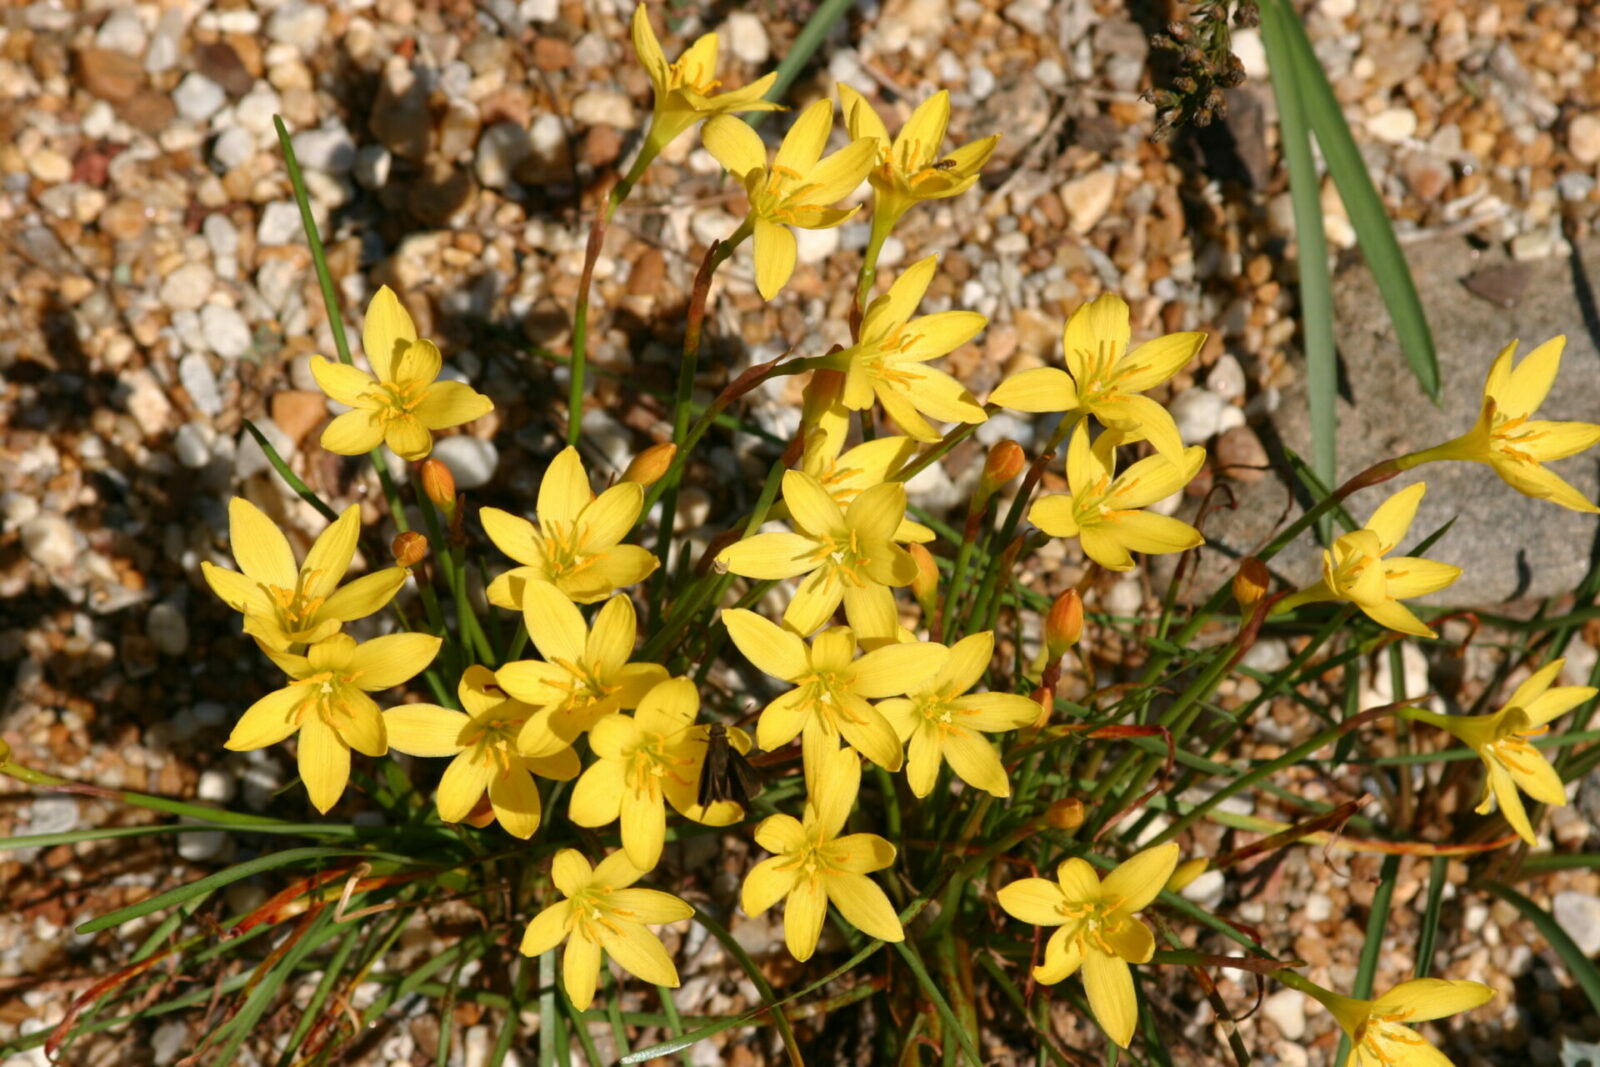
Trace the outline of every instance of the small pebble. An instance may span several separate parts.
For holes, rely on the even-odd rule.
[[[585,126],[609,125],[620,129],[629,129],[635,125],[634,108],[629,98],[622,93],[612,90],[589,90],[579,94],[572,102],[571,115],[575,123]]]
[[[172,94],[172,101],[181,117],[201,122],[208,120],[226,104],[226,94],[221,86],[198,72],[190,72],[179,84]]]
[[[1589,113],[1575,117],[1570,123],[1567,130],[1567,145],[1574,158],[1583,165],[1590,166],[1600,162],[1600,114]]]
[[[1584,956],[1592,957],[1600,952],[1600,899],[1593,894],[1569,890],[1556,893],[1552,902],[1552,914],[1556,921],[1577,945]]]
[[[1068,213],[1072,230],[1079,235],[1087,234],[1105,215],[1112,203],[1116,187],[1116,169],[1106,165],[1064,184],[1060,189],[1060,198]]]
[[[178,367],[179,380],[195,408],[203,414],[214,417],[222,412],[222,402],[215,376],[206,357],[198,352],[191,352],[180,359]]]
[[[515,168],[533,152],[529,131],[517,123],[503,122],[494,124],[484,130],[478,141],[474,162],[474,172],[480,184],[487,188],[504,189],[511,184]]]
[[[213,286],[215,279],[212,270],[202,262],[189,262],[180,266],[165,277],[160,288],[159,296],[163,304],[174,311],[199,309],[204,303]]]
[[[796,228],[795,233],[797,244],[797,259],[799,263],[811,265],[822,263],[834,254],[839,248],[840,236],[837,226],[823,229]]]
[[[172,408],[164,390],[151,371],[144,368],[125,374],[119,386],[123,405],[146,437],[153,437],[163,432]]]
[[[271,246],[288,244],[302,235],[302,223],[296,202],[284,200],[268,203],[261,213],[257,228],[257,240],[259,244]]]
[[[1305,1006],[1305,995],[1296,990],[1284,989],[1271,994],[1262,1001],[1260,1010],[1263,1017],[1275,1024],[1283,1037],[1292,1041],[1298,1041],[1303,1037],[1306,1029]]]
[[[319,5],[298,0],[291,0],[273,12],[266,25],[267,34],[273,41],[307,50],[317,44],[327,23],[328,13],[327,9]]]
[[[210,461],[212,448],[216,435],[209,425],[201,423],[186,423],[177,430],[174,436],[174,448],[180,464],[188,469],[196,470],[206,467]]]
[[[37,564],[48,569],[60,569],[69,566],[77,556],[76,536],[72,525],[62,516],[54,512],[43,512],[21,525],[20,537],[24,552]]]
[[[1177,425],[1180,437],[1186,445],[1202,444],[1221,431],[1225,408],[1231,407],[1224,398],[1208,389],[1197,388],[1186,391],[1173,398],[1168,407]]]
[[[350,134],[336,119],[321,128],[300,131],[291,138],[297,160],[301,166],[336,174],[348,173],[354,165],[356,152],[355,143]]]
[[[225,359],[238,359],[248,354],[253,346],[253,335],[243,315],[236,308],[215,304],[208,304],[200,310],[200,328],[207,347],[213,352]]]
[[[255,136],[248,130],[240,126],[233,126],[223,131],[212,144],[211,153],[213,161],[225,170],[231,170],[243,164],[252,158],[257,150]]]
[[[361,147],[356,154],[353,170],[353,175],[358,184],[367,189],[379,189],[387,182],[392,164],[393,156],[387,148],[380,144],[369,144]]]
[[[1418,125],[1417,115],[1410,108],[1396,107],[1386,109],[1368,118],[1366,123],[1367,131],[1378,140],[1391,144],[1398,144],[1414,136]]]
[[[771,55],[770,40],[763,20],[755,14],[748,12],[736,12],[730,14],[722,31],[722,37],[730,53],[741,62],[752,65],[765,64]]]
[[[458,488],[464,490],[476,489],[486,485],[493,477],[498,461],[498,453],[492,442],[467,435],[457,435],[437,441],[434,448],[434,456],[447,466],[454,476]]]
[[[95,36],[95,43],[97,47],[137,57],[144,51],[148,38],[143,22],[138,13],[131,8],[115,10],[100,26]]]
[[[38,500],[32,495],[12,490],[0,495],[0,530],[9,531],[16,529],[36,516],[40,510]]]
[[[171,656],[180,656],[187,650],[189,643],[189,631],[183,612],[172,604],[164,601],[152,606],[146,618],[146,633],[161,653]]]

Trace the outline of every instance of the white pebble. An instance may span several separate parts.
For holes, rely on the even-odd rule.
[[[13,490],[0,494],[0,530],[9,531],[17,528],[39,514],[39,503],[35,496]]]
[[[213,417],[221,413],[222,403],[215,376],[206,357],[199,352],[190,352],[181,359],[178,366],[179,380],[197,410],[206,415]]]
[[[325,126],[296,133],[291,139],[297,160],[301,166],[336,174],[350,172],[355,161],[355,144],[349,132],[335,120]]]
[[[732,55],[744,63],[756,65],[765,63],[771,54],[769,37],[761,18],[751,12],[737,12],[729,15],[722,34]]]
[[[268,203],[261,213],[257,229],[257,240],[259,244],[271,246],[288,244],[301,235],[302,227],[298,207],[295,202],[286,200]]]
[[[114,11],[101,25],[95,35],[95,42],[97,47],[137,57],[144,51],[148,39],[144,25],[137,11],[130,7]]]
[[[172,93],[172,100],[180,116],[195,121],[206,121],[226,104],[226,93],[217,83],[197,72],[190,72]]]
[[[212,447],[216,436],[215,431],[205,423],[184,423],[174,435],[174,447],[179,463],[187,469],[196,470],[206,467],[210,461]]]
[[[317,44],[327,22],[328,12],[323,7],[300,0],[292,0],[275,10],[268,20],[266,28],[268,36],[275,42],[286,44],[305,50]]]
[[[253,337],[250,329],[242,314],[236,308],[215,304],[208,304],[200,310],[200,325],[202,334],[208,349],[225,359],[238,359],[249,353],[253,344]]]
[[[1202,444],[1221,431],[1225,408],[1231,407],[1224,398],[1207,389],[1195,388],[1181,393],[1167,405],[1185,445]]]
[[[1230,400],[1244,397],[1247,385],[1245,373],[1238,359],[1229,353],[1224,353],[1217,360],[1206,377],[1206,387],[1225,399]]]
[[[165,277],[159,291],[159,296],[163,304],[173,311],[196,310],[204,304],[212,289],[215,280],[212,270],[203,263],[191,261],[180,266]]]
[[[24,552],[37,564],[48,569],[65,568],[73,562],[77,555],[76,533],[70,523],[62,515],[52,512],[45,512],[34,517],[21,525],[20,536]]]
[[[386,184],[392,165],[392,155],[384,145],[374,143],[362,146],[357,152],[353,170],[354,177],[358,184],[367,189],[378,189]]]
[[[201,773],[197,788],[197,794],[200,799],[222,804],[226,804],[233,799],[237,790],[237,783],[234,775],[215,768],[209,768]]]
[[[811,229],[799,228],[795,229],[798,262],[804,264],[817,264],[824,261],[838,250],[840,239],[838,227],[831,227],[822,229]]]
[[[1552,914],[1556,921],[1577,945],[1583,955],[1592,957],[1600,952],[1600,899],[1589,893],[1568,890],[1556,893],[1553,899]]]
[[[1368,118],[1366,124],[1368,132],[1374,137],[1389,144],[1398,144],[1412,137],[1416,133],[1418,122],[1416,114],[1410,108],[1397,107],[1386,109]]]
[[[635,123],[633,106],[628,96],[613,90],[588,90],[578,95],[572,102],[571,113],[573,119],[577,124],[585,126],[607,125],[622,129],[632,128]]]
[[[457,435],[437,441],[434,448],[434,456],[449,468],[459,489],[468,490],[482,487],[492,479],[498,462],[498,454],[494,443],[468,435]]]
[[[197,863],[223,859],[233,852],[233,842],[230,834],[224,831],[199,831],[179,835],[177,850],[182,859]]]

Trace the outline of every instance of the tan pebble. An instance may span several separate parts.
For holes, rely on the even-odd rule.
[[[1377,139],[1392,144],[1397,144],[1413,136],[1417,130],[1418,122],[1416,114],[1408,108],[1397,107],[1385,109],[1370,117],[1366,123],[1368,132]]]
[[[1088,233],[1104,216],[1109,209],[1114,198],[1116,186],[1116,170],[1108,166],[1090,172],[1063,185],[1059,194],[1071,221],[1071,229],[1080,235]]]
[[[1578,162],[1587,166],[1600,162],[1600,114],[1584,114],[1573,119],[1567,130],[1567,148]]]
[[[52,149],[46,149],[28,156],[28,167],[31,174],[41,182],[53,185],[64,183],[72,178],[72,163],[66,156]]]
[[[271,397],[270,408],[272,420],[281,429],[298,445],[319,425],[327,414],[326,399],[322,393],[302,390],[284,390],[276,393]]]
[[[663,254],[657,249],[647,247],[633,263],[627,284],[627,293],[634,296],[648,296],[657,294],[664,278],[665,264]]]
[[[145,84],[145,73],[140,59],[117,51],[102,49],[88,49],[78,54],[78,71],[82,87],[94,96],[115,103],[130,100]]]

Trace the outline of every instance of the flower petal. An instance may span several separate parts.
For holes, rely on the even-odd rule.
[[[1495,990],[1486,985],[1472,981],[1424,978],[1410,980],[1395,986],[1373,1003],[1372,1014],[1403,1015],[1408,1023],[1438,1019],[1477,1008],[1495,997]]]
[[[818,780],[808,784],[811,792],[807,805],[815,812],[815,823],[825,838],[837,837],[854,807],[858,793],[861,774],[860,758],[851,749],[836,749],[820,766]]]
[[[1365,523],[1364,528],[1377,534],[1381,547],[1380,554],[1387,555],[1401,544],[1414,520],[1417,509],[1426,492],[1426,483],[1418,482],[1395,493],[1376,509],[1369,520]]]
[[[996,892],[997,899],[1003,910],[1012,917],[1035,926],[1056,927],[1067,921],[1061,907],[1065,902],[1060,886],[1045,878],[1031,877],[1017,880],[1002,887]]]
[[[1081,903],[1098,901],[1102,897],[1101,880],[1094,867],[1080,857],[1071,857],[1060,864],[1057,869],[1057,880],[1064,900],[1069,903]]]
[[[291,685],[270,693],[254,702],[238,720],[225,744],[226,748],[233,751],[248,751],[269,746],[292,736],[301,726],[299,710],[307,695],[307,689],[298,685]]]
[[[309,798],[318,811],[325,814],[337,803],[348,781],[350,768],[350,749],[332,728],[325,724],[320,717],[313,715],[306,719],[300,732],[297,757],[299,773],[307,789]]]
[[[1078,406],[1078,395],[1072,379],[1065,371],[1050,366],[1025,370],[1008,378],[990,393],[988,402],[1013,411],[1036,413],[1057,413],[1069,411]]]
[[[1055,984],[1077,972],[1083,961],[1082,941],[1077,935],[1082,920],[1074,920],[1058,929],[1046,944],[1044,961],[1033,969],[1032,975],[1035,980],[1043,984]]]
[[[809,657],[803,641],[795,634],[746,609],[726,609],[720,614],[731,638],[745,658],[766,675],[791,682],[809,670]]]
[[[494,507],[482,507],[479,513],[479,518],[487,534],[496,547],[518,563],[543,569],[546,564],[540,533],[537,527],[528,520]]]
[[[374,377],[355,367],[315,354],[310,361],[310,368],[317,385],[334,401],[352,407],[360,407],[376,384]]]
[[[353,410],[339,415],[324,429],[319,440],[320,445],[324,450],[341,455],[354,456],[368,453],[382,444],[385,438],[385,427],[373,411]]]
[[[828,565],[811,572],[801,584],[792,598],[783,616],[784,625],[801,634],[811,634],[828,623],[843,600],[844,587],[835,567]]]
[[[1130,915],[1139,912],[1156,898],[1176,867],[1181,853],[1176,843],[1169,843],[1144,850],[1127,859],[1105,877],[1101,885],[1102,892],[1106,898],[1120,898],[1122,902],[1118,909]]]
[[[435,431],[453,427],[473,421],[492,411],[494,406],[490,398],[464,383],[453,381],[439,381],[431,385],[412,413],[427,428]]]
[[[852,692],[868,699],[877,699],[905,694],[933,676],[945,662],[949,652],[942,645],[926,642],[909,642],[884,646],[867,653],[854,662]]]
[[[1463,572],[1460,567],[1418,557],[1402,557],[1385,558],[1383,564],[1387,585],[1387,595],[1399,599],[1406,599],[1421,596],[1438,591],[1454,583]]]
[[[896,327],[906,323],[922,300],[936,272],[938,261],[938,255],[930,255],[912,265],[900,274],[885,293],[872,301],[864,313],[861,325],[861,334],[864,343],[869,344],[883,339]]]
[[[542,528],[552,524],[575,524],[583,511],[594,498],[578,452],[575,447],[567,446],[554,458],[545,472],[541,481],[535,510]]]
[[[620,827],[623,846],[631,863],[642,870],[652,870],[659,862],[664,843],[665,831],[665,802],[659,795],[652,795],[630,785],[623,790],[620,803]]]
[[[456,756],[447,767],[438,787],[436,802],[440,818],[447,822],[461,822],[483,798],[491,776],[491,765],[475,751],[465,751]]]
[[[607,902],[613,911],[625,914],[630,921],[652,925],[676,922],[693,916],[696,910],[689,904],[670,893],[644,888],[620,888],[608,895]]]
[[[903,752],[900,740],[892,727],[883,717],[862,700],[851,717],[842,719],[838,726],[845,744],[875,764],[891,772],[898,771],[903,763]]]
[[[637,631],[637,619],[633,603],[626,594],[618,594],[608,600],[596,615],[585,644],[582,659],[591,669],[604,674],[609,674],[621,668],[630,658],[634,650]]]
[[[419,339],[398,350],[399,354],[391,368],[392,380],[397,383],[410,384],[429,384],[435,382],[442,368],[442,353],[431,340]]]
[[[757,863],[746,875],[741,891],[741,907],[748,916],[757,917],[792,891],[800,877],[799,868],[786,856],[779,855]]]
[[[1566,340],[1565,335],[1559,335],[1538,346],[1512,368],[1494,398],[1500,411],[1508,417],[1527,416],[1543,404],[1556,378]]]
[[[777,295],[792,276],[797,259],[797,244],[795,236],[788,228],[759,215],[754,222],[754,253],[757,287],[763,299],[771,300]]]
[[[1120,373],[1119,388],[1132,392],[1144,392],[1171,379],[1198,355],[1208,336],[1202,332],[1180,332],[1165,335],[1143,343],[1126,356],[1119,369]]]
[[[745,122],[722,114],[708,121],[702,131],[702,146],[725,168],[741,180],[751,171],[765,168],[767,164],[767,152],[759,134]]]
[[[254,581],[288,590],[295,589],[299,574],[288,540],[275,524],[257,507],[242,497],[236,496],[229,501],[230,539],[233,555],[243,573]]]
[[[882,941],[897,942],[904,940],[904,931],[895,910],[882,889],[874,882],[862,875],[845,873],[830,876],[823,881],[827,896],[848,923],[869,936]]]
[[[792,578],[812,572],[817,566],[818,541],[801,534],[776,532],[756,535],[739,541],[723,549],[715,559],[729,571],[741,576],[765,580]]]
[[[1123,298],[1112,293],[1103,293],[1094,300],[1077,308],[1066,322],[1063,332],[1063,347],[1066,367],[1077,381],[1086,382],[1093,376],[1096,363],[1104,353],[1121,358],[1127,353],[1131,335],[1129,309]]]
[[[1129,966],[1123,959],[1097,951],[1089,951],[1083,962],[1083,980],[1092,1013],[1110,1038],[1123,1049],[1128,1047],[1136,1027],[1138,1015],[1138,1007]]]
[[[584,856],[576,850],[571,848],[559,851],[552,860],[551,872],[552,882],[563,895],[569,898],[576,895],[589,885],[594,876],[594,870]]]
[[[944,736],[942,745],[945,758],[955,773],[964,781],[997,797],[1008,797],[1011,791],[1008,778],[995,746],[980,735],[962,730],[952,730]]]
[[[276,616],[276,606],[260,583],[239,572],[214,565],[208,561],[201,561],[202,575],[215,594],[229,607],[245,615]]]
[[[601,928],[602,944],[607,954],[624,970],[642,980],[659,986],[676,987],[680,985],[679,976],[664,946],[658,937],[637,923],[619,922],[612,929]]]
[[[568,901],[563,900],[543,909],[528,923],[520,944],[521,953],[528,956],[539,956],[558,945],[566,935],[568,921],[572,907]]]
[[[328,596],[319,613],[323,617],[344,622],[367,617],[379,611],[392,600],[408,577],[407,571],[399,567],[390,567],[364,576],[344,585]]]
[[[887,130],[881,119],[859,91],[841,81],[837,83],[840,106],[848,133],[853,140],[868,137],[876,138],[887,145],[890,140]]]
[[[382,285],[374,295],[368,305],[363,326],[363,349],[376,377],[380,380],[392,380],[392,367],[401,350],[417,339],[414,323],[394,292],[386,285]]]
[[[377,692],[399,685],[427,668],[433,660],[442,644],[442,639],[428,634],[414,633],[396,633],[378,637],[360,644],[351,655],[348,668],[355,683],[363,690]]]
[[[834,103],[823,97],[815,101],[800,113],[783,139],[773,161],[773,170],[785,169],[806,177],[807,185],[811,180],[810,173],[820,160],[832,128]],[[829,202],[825,198],[817,197],[816,202]]]
[[[797,961],[804,962],[813,955],[819,938],[827,907],[827,897],[818,875],[798,879],[788,896],[784,916],[785,942],[791,954]]]
[[[619,761],[601,760],[591,764],[578,778],[574,786],[569,803],[569,816],[576,825],[593,828],[608,825],[619,817],[624,793],[626,789],[625,771]]]
[[[1036,500],[1030,507],[1027,520],[1051,537],[1070,537],[1078,535],[1079,529],[1073,497],[1068,494],[1058,493],[1044,496]]]
[[[544,659],[552,663],[578,664],[584,660],[589,636],[588,629],[578,608],[555,586],[547,582],[533,581],[526,584],[523,595],[523,614],[530,638]]]
[[[454,756],[464,748],[461,736],[472,721],[468,715],[436,705],[416,703],[399,705],[382,712],[389,746],[397,751],[413,756],[432,757]]]
[[[1113,512],[1115,521],[1100,526],[1107,536],[1115,538],[1126,550],[1152,554],[1168,554],[1182,552],[1198,547],[1204,543],[1204,539],[1194,527],[1175,518],[1145,511]]]
[[[528,839],[536,832],[541,820],[541,801],[534,778],[524,766],[514,765],[490,778],[488,785],[489,799],[497,820],[505,831],[520,839]]]
[[[425,458],[432,451],[433,435],[413,416],[407,415],[388,421],[384,431],[384,441],[390,449],[405,460],[412,462]]]
[[[581,1012],[592,1005],[597,986],[602,960],[601,947],[595,942],[588,940],[576,927],[569,937],[563,954],[562,969],[563,986],[574,1007]]]

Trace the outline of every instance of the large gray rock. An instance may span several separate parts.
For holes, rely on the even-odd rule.
[[[1338,470],[1341,481],[1377,462],[1444,442],[1467,431],[1478,416],[1485,373],[1503,344],[1519,338],[1518,359],[1547,338],[1564,333],[1567,343],[1557,384],[1537,416],[1557,420],[1600,421],[1600,349],[1586,322],[1585,305],[1594,295],[1581,291],[1571,259],[1561,256],[1521,265],[1529,274],[1513,307],[1500,306],[1470,292],[1463,281],[1475,272],[1506,260],[1500,251],[1478,253],[1465,241],[1454,239],[1415,244],[1407,253],[1435,338],[1443,387],[1442,408],[1427,400],[1406,365],[1380,295],[1365,264],[1358,262],[1336,275],[1335,289],[1341,393],[1338,403]],[[1353,496],[1347,506],[1357,521],[1364,521],[1388,495],[1420,479],[1429,487],[1411,532],[1413,544],[1454,517],[1458,521],[1426,555],[1465,568],[1459,582],[1424,602],[1478,607],[1570,591],[1581,581],[1600,546],[1598,518],[1520,495],[1483,464],[1431,463]],[[1260,548],[1278,528],[1303,512],[1298,498],[1284,517],[1289,495],[1283,478],[1271,477],[1250,485],[1234,484],[1240,507],[1215,511],[1205,523],[1208,540],[1195,590],[1202,595],[1232,572],[1239,557]],[[1309,459],[1309,423],[1303,376],[1284,396],[1273,418],[1260,429],[1277,464],[1284,446]],[[1318,577],[1320,553],[1308,536],[1274,559],[1272,569],[1283,579],[1304,585]],[[1600,490],[1600,450],[1553,464],[1554,469],[1593,501]],[[1587,279],[1600,280],[1599,240],[1579,247]]]

